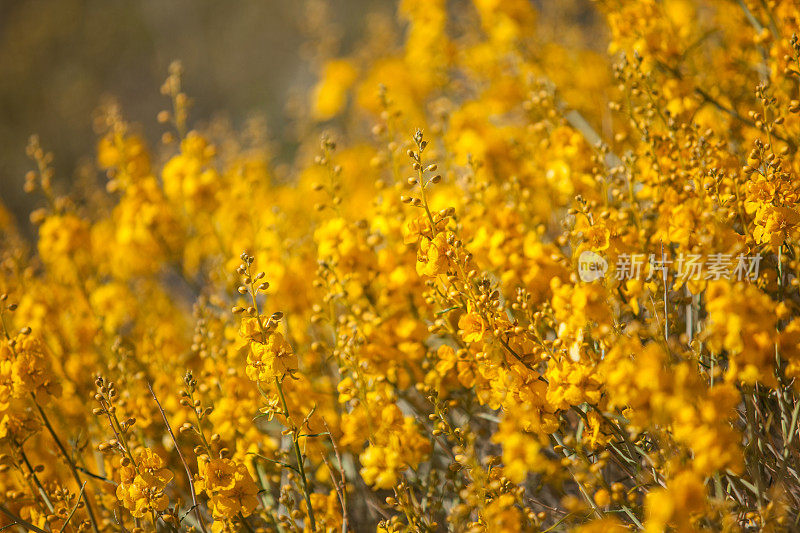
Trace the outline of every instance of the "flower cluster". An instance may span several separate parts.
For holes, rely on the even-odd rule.
[[[166,485],[172,480],[173,474],[165,466],[164,460],[149,449],[142,449],[136,453],[134,459],[122,459],[120,467],[120,482],[116,490],[116,496],[131,513],[135,517],[139,518],[155,513],[162,513],[168,507],[168,498],[165,492]]]
[[[259,502],[256,496],[258,489],[244,464],[237,464],[228,459],[210,459],[202,455],[199,459],[199,481],[195,486],[196,490],[205,492],[210,499],[209,504],[215,520],[222,522],[238,516],[249,516],[258,507]]]
[[[796,36],[800,8],[789,0],[605,0],[592,3],[467,0],[401,0],[396,21],[380,17],[348,56],[316,56],[319,77],[285,142],[294,149],[275,154],[256,125],[236,132],[226,125],[194,126],[177,62],[161,90],[170,106],[156,117],[166,130],[159,142],[150,141],[111,104],[99,111],[96,167],[106,186],[66,186],[37,137],[27,147],[34,166],[24,188],[43,202],[30,216],[38,234],[32,242],[0,207],[0,529],[20,527],[33,531],[424,531],[485,532],[548,531],[791,531],[800,519],[800,104],[800,41]],[[690,258],[714,259],[693,276]],[[308,34],[325,30],[310,20]]]

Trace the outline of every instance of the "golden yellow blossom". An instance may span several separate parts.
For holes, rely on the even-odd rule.
[[[601,2],[505,0],[402,0],[368,19],[362,36],[341,39],[324,2],[311,2],[296,32],[305,42],[299,72],[317,72],[316,83],[288,105],[293,124],[265,132],[256,120],[241,128],[189,114],[192,100],[182,85],[182,65],[174,62],[161,89],[160,142],[150,125],[127,124],[116,105],[104,105],[95,116],[97,183],[89,163],[70,180],[36,136],[26,146],[32,164],[23,184],[37,208],[17,226],[10,196],[0,206],[0,530],[17,527],[49,531],[460,531],[786,531],[800,520],[800,280],[800,40],[795,35],[800,6],[791,1],[605,0]],[[588,251],[598,267],[590,281],[581,267]]]
[[[247,357],[247,374],[253,381],[269,381],[297,369],[297,357],[289,344],[279,332],[270,332],[267,337],[266,342],[250,341],[250,350]]]

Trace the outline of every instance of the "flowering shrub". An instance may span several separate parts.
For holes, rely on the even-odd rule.
[[[32,138],[26,191],[41,195],[43,207],[30,216],[39,233],[34,245],[23,239],[6,213],[0,213],[2,332],[0,356],[0,527],[36,531],[594,531],[797,530],[800,515],[800,295],[800,42],[796,36],[800,7],[788,0],[602,0],[594,5],[607,22],[611,42],[607,55],[558,44],[539,36],[535,10],[527,0],[457,2],[402,0],[398,14],[408,29],[400,45],[373,43],[322,65],[293,161],[278,165],[256,135],[192,126],[178,63],[161,89],[172,105],[157,117],[167,130],[160,144],[149,142],[111,105],[101,115],[96,161],[106,180],[105,191],[86,185],[60,194],[50,155]]]

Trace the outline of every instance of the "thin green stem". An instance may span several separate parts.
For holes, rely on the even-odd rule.
[[[310,498],[310,494],[304,464],[304,460],[298,443],[297,432],[294,428],[291,428],[294,453],[297,461],[304,496],[307,506],[309,519],[312,531],[316,531],[316,523]],[[287,423],[291,423],[289,419],[289,412],[287,404],[280,379],[276,377],[275,380],[280,399],[284,409],[284,414],[287,420]]]
[[[61,441],[57,435],[48,418],[44,411],[38,403],[36,399],[35,394],[31,393],[32,400],[38,411],[42,420],[67,463],[74,479],[79,486],[83,487],[83,483],[78,473],[75,465]],[[97,523],[93,510],[86,492],[84,491],[82,495],[84,501],[86,505],[86,509],[89,516],[92,527],[95,533],[99,533],[99,529]]]

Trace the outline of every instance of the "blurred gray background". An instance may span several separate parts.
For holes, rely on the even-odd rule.
[[[63,188],[69,183],[81,158],[93,157],[96,140],[91,116],[107,95],[120,102],[125,118],[141,125],[152,144],[166,128],[156,122],[156,114],[170,102],[158,92],[172,60],[181,59],[184,67],[184,88],[193,101],[189,119],[207,121],[222,111],[236,126],[252,114],[265,117],[272,137],[279,137],[285,124],[286,103],[297,90],[305,90],[317,80],[313,67],[314,45],[340,49],[340,43],[352,43],[365,29],[367,11],[392,16],[397,6],[390,0],[239,0],[234,2],[209,0],[0,0],[0,198],[24,227],[29,210],[41,202],[22,191],[25,172],[33,167],[24,152],[29,135],[37,132],[45,149],[55,152],[56,181]],[[315,35],[314,24],[332,20],[334,26],[325,23],[325,36]],[[334,56],[339,50],[326,51]]]
[[[391,0],[0,0],[0,201],[10,208],[25,233],[32,234],[27,221],[29,211],[41,204],[40,198],[27,196],[22,189],[25,172],[33,168],[24,151],[29,135],[39,133],[43,147],[55,153],[56,183],[64,191],[73,180],[80,162],[93,157],[97,138],[92,126],[93,113],[108,95],[118,100],[127,121],[140,124],[152,147],[166,127],[156,122],[157,111],[168,107],[168,100],[158,92],[172,60],[181,59],[184,67],[184,89],[194,101],[189,120],[206,122],[222,112],[237,128],[251,115],[264,116],[271,138],[279,140],[287,127],[287,102],[301,97],[316,80],[315,58],[350,52],[372,28],[395,28],[397,35],[388,38],[401,41],[402,26],[375,22],[395,19],[397,1]],[[601,48],[605,45],[589,27],[597,28],[598,18],[590,0],[533,0],[539,10],[540,36],[543,40],[578,40],[580,45]],[[463,14],[470,12],[469,1],[451,0],[449,10]],[[278,142],[277,151],[287,149]]]

